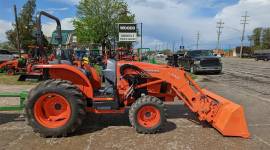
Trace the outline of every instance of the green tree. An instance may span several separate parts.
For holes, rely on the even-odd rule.
[[[270,47],[270,28],[267,28],[263,30],[263,32],[262,39],[263,37],[262,41],[263,49],[269,49]]]
[[[36,4],[36,0],[28,0],[23,6],[21,11],[18,16],[18,25],[19,31],[20,47],[24,49],[27,49],[29,45],[34,45],[36,44],[36,40],[34,34],[33,36],[35,23],[33,19],[33,15],[35,14]],[[6,32],[7,38],[12,45],[15,46],[16,44],[16,26],[17,25],[13,24],[13,29],[10,30]]]
[[[78,6],[77,19],[73,23],[75,27],[76,34],[78,38],[78,42],[81,44],[85,44],[92,43],[101,44],[104,50],[105,46],[110,46],[110,39],[117,39],[117,34],[118,30],[117,27],[117,23],[135,23],[135,15],[131,13],[128,9],[127,3],[121,0],[81,0]]]
[[[261,28],[255,28],[253,31],[252,39],[254,44],[254,49],[260,49],[261,43],[261,34],[263,29]]]
[[[13,48],[11,46],[10,48],[10,43],[8,42],[2,42],[4,43],[0,43],[0,48],[3,49],[9,50]]]

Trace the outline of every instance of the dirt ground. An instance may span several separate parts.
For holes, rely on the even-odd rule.
[[[89,114],[82,127],[74,134],[65,138],[42,138],[32,132],[31,128],[26,125],[23,117],[19,113],[13,112],[0,112],[0,149],[47,149],[51,150],[58,149],[63,149],[67,150],[72,149],[84,150],[107,149],[141,149],[162,149],[178,150],[182,149],[186,150],[201,149],[230,149],[249,150],[259,149],[266,150],[270,149],[270,79],[270,62],[255,62],[254,60],[224,59],[224,70],[222,74],[218,75],[199,75],[200,85],[209,89],[241,105],[245,108],[245,112],[252,138],[246,139],[231,137],[224,137],[217,131],[213,128],[200,125],[194,115],[184,106],[179,102],[168,105],[168,122],[160,134],[148,135],[138,134],[130,126],[128,119],[127,113],[123,115],[95,115]],[[34,85],[22,85],[18,86],[12,85],[0,85],[0,92],[6,91],[11,92],[24,90],[28,90]]]

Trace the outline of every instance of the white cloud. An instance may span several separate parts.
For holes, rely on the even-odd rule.
[[[51,8],[43,9],[43,11],[45,11],[51,14],[54,14],[56,12],[61,12],[66,11],[69,9],[67,7],[64,7],[60,8]]]
[[[270,25],[269,10],[270,5],[270,1],[268,0],[239,0],[241,1],[237,4],[232,6],[229,6],[225,8],[214,17],[217,18],[221,18],[226,24],[225,23],[224,34],[224,39],[227,40],[234,38],[235,39],[239,42],[243,25],[240,24],[240,20],[241,16],[244,16],[246,10],[247,12],[248,10],[248,16],[250,16],[248,19],[249,24],[247,26],[247,34],[245,35],[251,34],[252,30],[257,27],[269,27]]]
[[[5,35],[6,31],[7,31],[11,29],[12,25],[12,23],[4,20],[0,20],[0,42],[3,42],[7,40],[6,37],[6,33]]]
[[[243,16],[246,10],[251,17],[249,23],[247,26],[247,34],[250,34],[254,28],[259,26],[266,27],[270,25],[269,10],[270,4],[270,0],[241,0],[236,4],[228,6],[228,4],[220,2],[219,0],[178,0],[127,0],[131,9],[136,15],[137,22],[143,22],[145,34],[144,35],[148,37],[148,41],[157,41],[166,42],[170,41],[171,44],[175,39],[179,43],[182,35],[184,36],[186,45],[190,48],[194,48],[194,44],[196,43],[196,32],[200,30],[201,36],[200,40],[201,48],[215,48],[216,44],[217,35],[216,22],[221,19],[225,22],[222,38],[222,44],[226,47],[238,45],[240,41],[242,26],[240,23],[241,16]],[[221,10],[214,16],[199,16],[194,15],[198,8],[218,8]],[[145,47],[150,47],[154,48],[152,44],[148,44],[145,41]]]
[[[182,3],[178,3],[174,1],[161,0],[153,1],[148,0],[147,3],[152,2],[157,2],[164,5],[162,9],[154,7],[151,5],[144,5],[140,1],[141,5],[135,5],[139,1],[131,1],[130,6],[131,10],[136,14],[137,18],[137,22],[144,22],[144,27],[145,35],[152,38],[153,41],[161,41],[165,43],[169,42],[170,44],[174,41],[179,43],[181,36],[185,36],[186,42],[187,40],[190,47],[195,41],[196,32],[200,31],[202,36],[201,38],[201,42],[207,43],[209,38],[215,38],[216,35],[215,32],[210,32],[214,29],[215,31],[215,24],[212,24],[213,20],[212,18],[204,17],[196,17],[192,16],[193,14],[193,8],[189,5]],[[145,41],[145,46],[148,47],[155,48],[148,45]]]
[[[47,22],[49,23],[45,23],[42,27],[42,30],[47,37],[51,37],[52,33],[52,32],[56,30],[56,23],[54,22]],[[65,18],[61,20],[61,21],[62,30],[72,30],[74,29],[73,24],[72,22],[74,18]]]
[[[270,26],[269,10],[270,4],[270,0],[241,0],[237,3],[232,5],[228,5],[225,0],[220,1],[220,0],[178,0],[125,0],[127,1],[132,12],[136,14],[136,20],[138,23],[143,22],[144,40],[144,47],[154,48],[159,46],[155,45],[172,45],[172,41],[180,42],[182,36],[184,36],[185,45],[190,48],[194,48],[194,44],[196,43],[196,34],[199,30],[201,34],[200,45],[204,48],[214,48],[216,44],[217,35],[216,22],[221,19],[225,22],[223,33],[221,38],[222,44],[227,47],[230,45],[234,46],[240,44],[240,39],[242,27],[240,23],[241,16],[247,11],[250,17],[247,27],[247,34],[250,34],[255,27],[266,27]],[[215,8],[220,11],[217,14],[212,16],[198,15],[198,9],[201,8],[205,10]],[[49,36],[55,29],[55,24],[52,22],[44,24],[43,29],[46,35]],[[73,29],[72,22],[71,24],[72,18],[64,18],[62,22],[63,29]],[[10,29],[11,23],[9,23],[9,27],[1,24],[0,35],[3,40],[4,30]],[[60,0],[71,5],[75,5],[78,4],[79,0]],[[7,29],[3,29],[2,27],[8,27]],[[168,46],[160,46],[164,48]],[[139,46],[139,39],[138,44]]]
[[[58,1],[68,4],[73,5],[77,5],[78,4],[80,0],[58,0]],[[55,2],[55,0],[51,0],[49,1]]]
[[[3,42],[7,40],[6,37],[6,36],[5,32],[11,29],[12,27],[12,23],[4,20],[0,20],[0,42]],[[46,36],[50,37],[52,33],[56,28],[56,23],[54,22],[46,22],[48,23],[43,23],[42,28],[43,33],[44,31],[45,36]],[[74,28],[72,22],[74,18],[65,18],[61,20],[62,31],[63,30],[73,30]]]

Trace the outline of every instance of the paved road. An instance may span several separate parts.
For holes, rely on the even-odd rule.
[[[269,100],[270,94],[270,62],[258,61],[258,62],[252,59],[246,59],[226,58],[227,59],[223,59],[224,69],[222,74],[218,76],[206,76],[209,78],[216,81],[225,82],[225,84],[227,84],[237,86],[241,88],[244,88],[253,92],[255,92],[255,94],[259,96],[263,99]]]
[[[185,149],[203,149],[207,150],[226,149],[251,149],[249,150],[260,149],[266,150],[270,149],[270,110],[269,89],[269,80],[265,77],[269,72],[261,72],[253,68],[259,64],[260,69],[269,67],[270,63],[255,62],[251,60],[228,59],[224,59],[224,73],[220,75],[199,75],[200,85],[209,89],[244,106],[252,138],[246,139],[227,137],[221,136],[215,129],[208,127],[202,127],[197,121],[194,115],[185,107],[180,103],[168,105],[169,109],[168,114],[169,118],[165,128],[161,133],[154,135],[146,135],[138,134],[131,128],[126,114],[118,116],[116,115],[89,115],[82,127],[77,133],[66,138],[42,138],[32,132],[30,128],[25,125],[24,118],[20,118],[18,113],[0,113],[0,149],[66,149],[80,149],[84,150],[91,149],[144,149],[174,149],[178,150]],[[258,74],[264,75],[259,77],[252,75],[233,71],[247,71]],[[238,69],[241,64],[243,66],[242,70]],[[4,89],[10,88],[7,85]],[[10,91],[15,87],[11,86]],[[0,85],[0,90],[4,86]],[[252,66],[251,70],[248,66]]]

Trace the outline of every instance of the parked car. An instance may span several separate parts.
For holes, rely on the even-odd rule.
[[[267,53],[263,54],[255,54],[255,60],[257,61],[261,60],[265,61],[269,61],[270,59],[270,53],[267,54]]]
[[[184,56],[179,58],[179,66],[184,67],[184,69],[191,72],[192,73],[196,74],[201,72],[212,73],[216,73],[218,74],[222,72],[222,65],[221,58],[218,57],[213,55],[212,51],[206,50],[196,50],[192,51],[189,51],[185,52]]]
[[[11,60],[14,58],[13,54],[6,50],[4,50],[0,49],[0,62]]]

